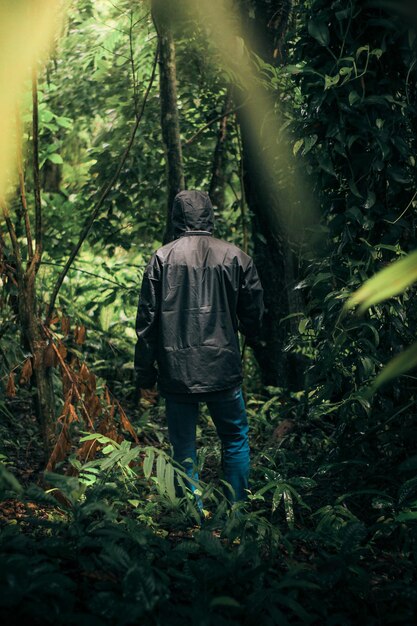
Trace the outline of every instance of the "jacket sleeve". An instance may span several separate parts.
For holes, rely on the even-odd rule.
[[[244,334],[249,345],[255,340],[260,333],[262,324],[262,320],[264,312],[263,289],[253,260],[249,256],[249,261],[246,266],[242,268],[242,275],[239,292],[237,308],[237,314],[239,322],[239,330]]]
[[[155,253],[146,268],[143,277],[136,318],[136,328],[137,342],[135,347],[134,366],[136,374],[136,392],[141,388],[146,389],[153,387],[157,379],[157,370],[155,366],[156,361],[159,326],[158,321],[159,317],[160,299],[160,266]]]

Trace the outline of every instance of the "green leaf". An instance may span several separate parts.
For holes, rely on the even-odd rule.
[[[147,450],[145,458],[143,464],[143,468],[144,474],[147,479],[149,479],[151,475],[153,467],[155,455],[155,451],[152,449],[148,449],[150,450]]]
[[[156,466],[156,474],[157,482],[159,486],[160,493],[164,493],[165,491],[165,472],[166,462],[162,454],[160,454],[157,459]]]
[[[398,522],[415,521],[417,520],[417,511],[410,511],[408,512],[400,513],[400,514],[396,516],[395,520]]]
[[[64,162],[61,156],[57,153],[52,153],[47,156],[47,160],[48,160],[55,164],[63,164]]]
[[[9,472],[3,464],[0,464],[0,485],[2,489],[10,490],[19,493],[23,493],[23,488],[13,474]]]
[[[304,148],[302,152],[302,155],[306,155],[312,148],[316,143],[318,139],[318,137],[315,133],[314,135],[309,136],[304,139]]]
[[[298,330],[300,334],[304,334],[306,330],[309,320],[306,318],[302,319],[301,319],[298,326]]]
[[[371,55],[376,57],[379,60],[383,53],[383,50],[378,48],[374,49],[370,52]]]
[[[355,91],[350,91],[349,94],[348,98],[350,106],[352,106],[362,99],[360,98],[359,94]]]
[[[365,209],[369,209],[373,207],[375,205],[376,199],[376,194],[372,190],[368,190],[367,198],[365,203],[364,206]]]
[[[141,504],[141,501],[136,499],[128,499],[128,503],[132,505],[135,509],[136,508]]]
[[[358,59],[358,58],[363,52],[367,52],[369,55],[369,45],[365,45],[358,48],[356,52],[356,59]]]
[[[169,498],[171,502],[175,502],[176,498],[174,480],[174,471],[173,467],[171,463],[167,463],[165,470],[165,481],[166,491]]]
[[[302,146],[305,140],[301,139],[297,141],[296,141],[293,147],[293,154],[295,155],[298,153]]]
[[[272,503],[272,511],[275,511],[279,505],[283,497],[284,489],[285,489],[283,485],[278,485],[273,494]]]
[[[349,298],[345,304],[345,309],[351,309],[360,304],[359,310],[360,314],[368,308],[385,300],[401,293],[417,280],[417,250],[407,256],[393,263],[388,267],[378,273],[366,282]]]
[[[290,64],[285,67],[285,71],[293,75],[296,74],[302,73],[303,69],[303,68],[297,65],[292,65]]]
[[[73,120],[69,118],[65,117],[58,117],[60,116],[56,117],[56,121],[58,125],[64,128],[71,129],[73,125]]]
[[[362,196],[359,191],[354,180],[352,179],[351,178],[348,182],[348,183],[351,193],[357,197],[362,199]]]
[[[410,370],[417,366],[417,343],[414,343],[413,345],[403,352],[400,353],[389,362],[378,375],[371,386],[370,393],[373,394],[380,386],[394,378],[400,376]]]
[[[327,90],[334,86],[338,83],[340,79],[340,75],[338,74],[335,76],[333,76],[325,75],[325,90]]]
[[[332,161],[330,160],[330,156],[327,154],[322,154],[324,155],[320,155],[318,159],[319,167],[326,172],[331,175],[336,176],[336,173],[334,169]]]
[[[329,29],[327,25],[324,21],[318,21],[311,19],[308,24],[308,30],[309,34],[317,40],[321,45],[325,46],[329,46],[330,36]]]
[[[286,488],[283,492],[283,497],[286,520],[290,528],[293,528],[295,516],[294,513],[293,498],[290,490]]]

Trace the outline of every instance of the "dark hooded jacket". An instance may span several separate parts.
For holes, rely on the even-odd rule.
[[[236,246],[213,237],[213,210],[209,196],[201,191],[182,191],[175,197],[171,217],[171,224],[174,240],[155,251],[144,273],[136,319],[137,342],[135,352],[135,366],[138,388],[152,388],[157,381],[161,392],[184,394],[214,392],[237,386],[242,382],[242,371],[238,337],[238,329],[250,340],[259,333],[263,312],[263,291],[252,259]]]

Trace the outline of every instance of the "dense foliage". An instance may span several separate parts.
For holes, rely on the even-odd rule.
[[[361,316],[344,308],[345,301],[367,278],[415,249],[417,77],[415,16],[411,2],[316,0],[295,3],[278,64],[254,57],[259,87],[271,97],[288,134],[275,140],[289,142],[319,207],[320,218],[296,244],[292,235],[280,242],[298,260],[296,281],[285,288],[297,294],[298,310],[274,311],[286,329],[286,350],[303,370],[296,387],[262,387],[260,367],[249,348],[245,354],[245,391],[251,426],[252,468],[250,501],[229,511],[221,493],[219,442],[204,408],[199,429],[199,461],[206,515],[202,528],[192,498],[176,498],[173,480],[182,480],[182,471],[170,460],[163,404],[150,408],[136,403],[133,372],[134,320],[142,272],[151,252],[161,244],[165,226],[167,187],[158,84],[154,77],[157,36],[147,3],[74,0],[68,10],[65,26],[38,86],[41,181],[45,221],[44,254],[37,280],[39,308],[45,314],[56,278],[120,162],[122,166],[59,292],[50,333],[57,352],[50,357],[58,416],[55,446],[45,472],[44,453],[32,407],[33,396],[27,347],[19,341],[14,248],[0,230],[0,338],[1,522],[0,550],[2,555],[0,616],[4,623],[107,624],[296,624],[345,625],[412,624],[417,607],[417,508],[415,378],[411,371],[370,392],[370,386],[384,365],[415,341],[414,289],[375,304]],[[216,208],[216,234],[253,251],[255,242],[267,243],[245,201],[242,138],[228,72],[222,72],[207,52],[207,34],[191,20],[176,30],[178,106],[186,186],[208,189],[214,180],[224,204]],[[18,193],[10,200],[18,240],[24,241],[24,219]],[[24,150],[28,204],[34,203],[29,140]],[[250,20],[258,20],[266,2],[242,2]],[[22,121],[26,135],[31,135],[29,107],[23,106]],[[140,119],[131,149],[124,156],[134,125]],[[285,12],[291,3],[276,3]],[[283,176],[277,156],[277,177]]]

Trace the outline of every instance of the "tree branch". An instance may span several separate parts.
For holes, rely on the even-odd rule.
[[[70,269],[73,271],[79,272],[93,277],[109,283],[117,285],[118,287],[126,290],[130,290],[131,288],[116,281],[99,275],[77,267],[72,267],[68,269]],[[43,261],[41,265],[46,265],[58,267],[65,267],[65,265],[53,262]]]
[[[193,136],[184,143],[185,146],[189,145],[195,141],[201,133],[214,124],[219,121],[232,114],[236,112],[244,106],[245,106],[246,102],[245,102],[240,105],[234,108],[222,113],[218,116],[210,121],[199,129]]]
[[[136,70],[134,57],[133,42],[133,11],[131,11],[130,16],[129,38],[130,60],[132,76],[133,93],[135,109],[135,117],[138,113],[138,98],[136,76]]]
[[[95,220],[99,214],[103,204],[117,180],[128,156],[145,109],[146,103],[154,81],[159,53],[159,45],[156,50],[150,79],[145,93],[144,98],[140,112],[135,114],[136,119],[127,145],[122,155],[119,163],[112,178],[102,191],[94,208],[87,222],[81,232],[78,242],[74,247],[63,269],[58,278],[52,293],[45,322],[47,326],[51,320],[57,296],[69,269],[90,231]]]

